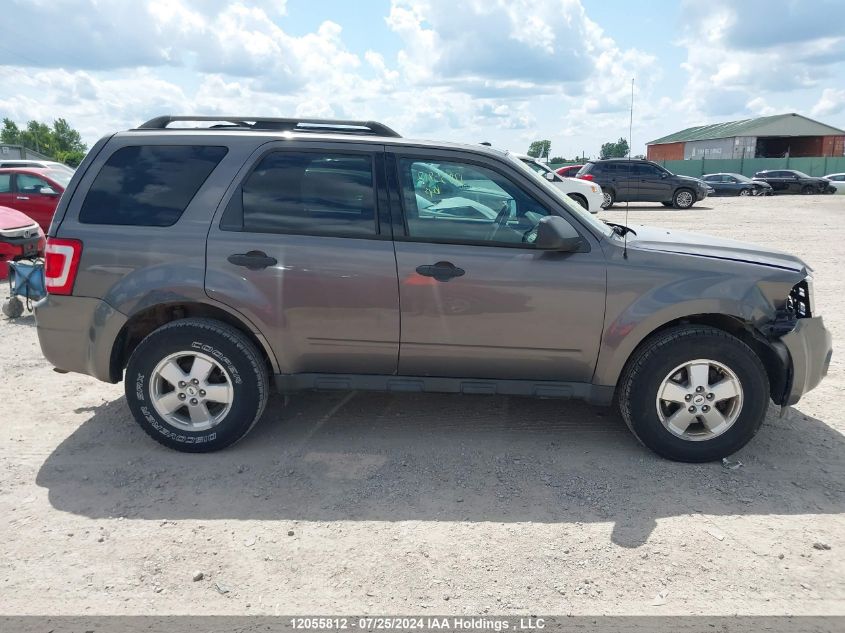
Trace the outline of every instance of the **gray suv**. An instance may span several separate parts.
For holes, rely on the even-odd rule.
[[[219,450],[241,439],[262,415],[271,383],[283,393],[306,389],[468,393],[577,398],[604,405],[614,403],[639,441],[667,458],[695,462],[720,458],[744,446],[761,426],[770,399],[782,406],[793,404],[824,377],[831,357],[831,338],[816,311],[810,269],[797,257],[731,241],[673,231],[626,227],[597,220],[516,159],[488,147],[408,140],[376,122],[228,117],[163,117],[99,140],[77,170],[58,207],[49,232],[46,269],[49,296],[37,306],[38,333],[43,353],[59,370],[81,372],[113,384],[123,380],[129,407],[144,431],[166,446],[192,452]]]

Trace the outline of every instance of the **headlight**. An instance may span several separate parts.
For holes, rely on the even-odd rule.
[[[810,274],[806,278],[794,286],[790,292],[787,302],[787,308],[793,311],[797,319],[813,317],[813,311],[815,307],[813,292],[813,279]]]

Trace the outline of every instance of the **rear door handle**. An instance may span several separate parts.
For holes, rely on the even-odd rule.
[[[446,282],[455,277],[459,277],[465,275],[465,270],[455,266],[450,262],[441,261],[431,265],[421,265],[416,268],[416,272],[421,275],[431,277],[438,281]]]
[[[267,255],[261,251],[251,251],[241,254],[232,254],[227,258],[230,263],[237,266],[245,267],[251,270],[260,270],[271,266],[275,266],[278,263],[276,258]]]
[[[17,196],[16,199],[19,200],[28,200],[31,199],[27,196]]]

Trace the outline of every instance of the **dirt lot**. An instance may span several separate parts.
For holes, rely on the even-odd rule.
[[[783,419],[773,406],[759,436],[736,457],[744,466],[732,471],[719,464],[685,465],[664,461],[638,446],[614,412],[577,403],[447,395],[313,394],[294,397],[286,408],[277,397],[252,435],[232,449],[212,455],[185,455],[165,450],[144,435],[131,418],[119,386],[106,385],[84,376],[55,374],[41,356],[31,315],[14,322],[0,319],[0,613],[105,614],[387,613],[478,614],[845,614],[845,373],[842,354],[835,354],[829,378]],[[837,341],[845,341],[845,196],[707,200],[686,213],[652,206],[631,207],[629,221],[695,230],[792,250],[816,267],[816,301]],[[621,222],[623,209],[602,214]]]

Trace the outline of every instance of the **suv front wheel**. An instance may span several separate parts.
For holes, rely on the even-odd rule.
[[[268,371],[265,362],[251,341],[240,331],[224,323],[211,319],[191,318],[173,322],[158,328],[141,341],[130,357],[125,378],[126,397],[133,416],[147,434],[165,446],[184,452],[208,452],[225,448],[242,438],[257,422],[266,404],[268,392]]]
[[[723,458],[739,450],[753,437],[762,424],[768,407],[769,385],[766,372],[758,356],[741,340],[721,330],[706,326],[688,325],[668,329],[645,342],[632,358],[619,384],[618,403],[623,418],[636,437],[649,448],[668,459],[686,462],[703,462]]]
[[[678,189],[673,196],[673,204],[675,208],[682,209],[688,209],[695,203],[695,195],[690,189]]]

